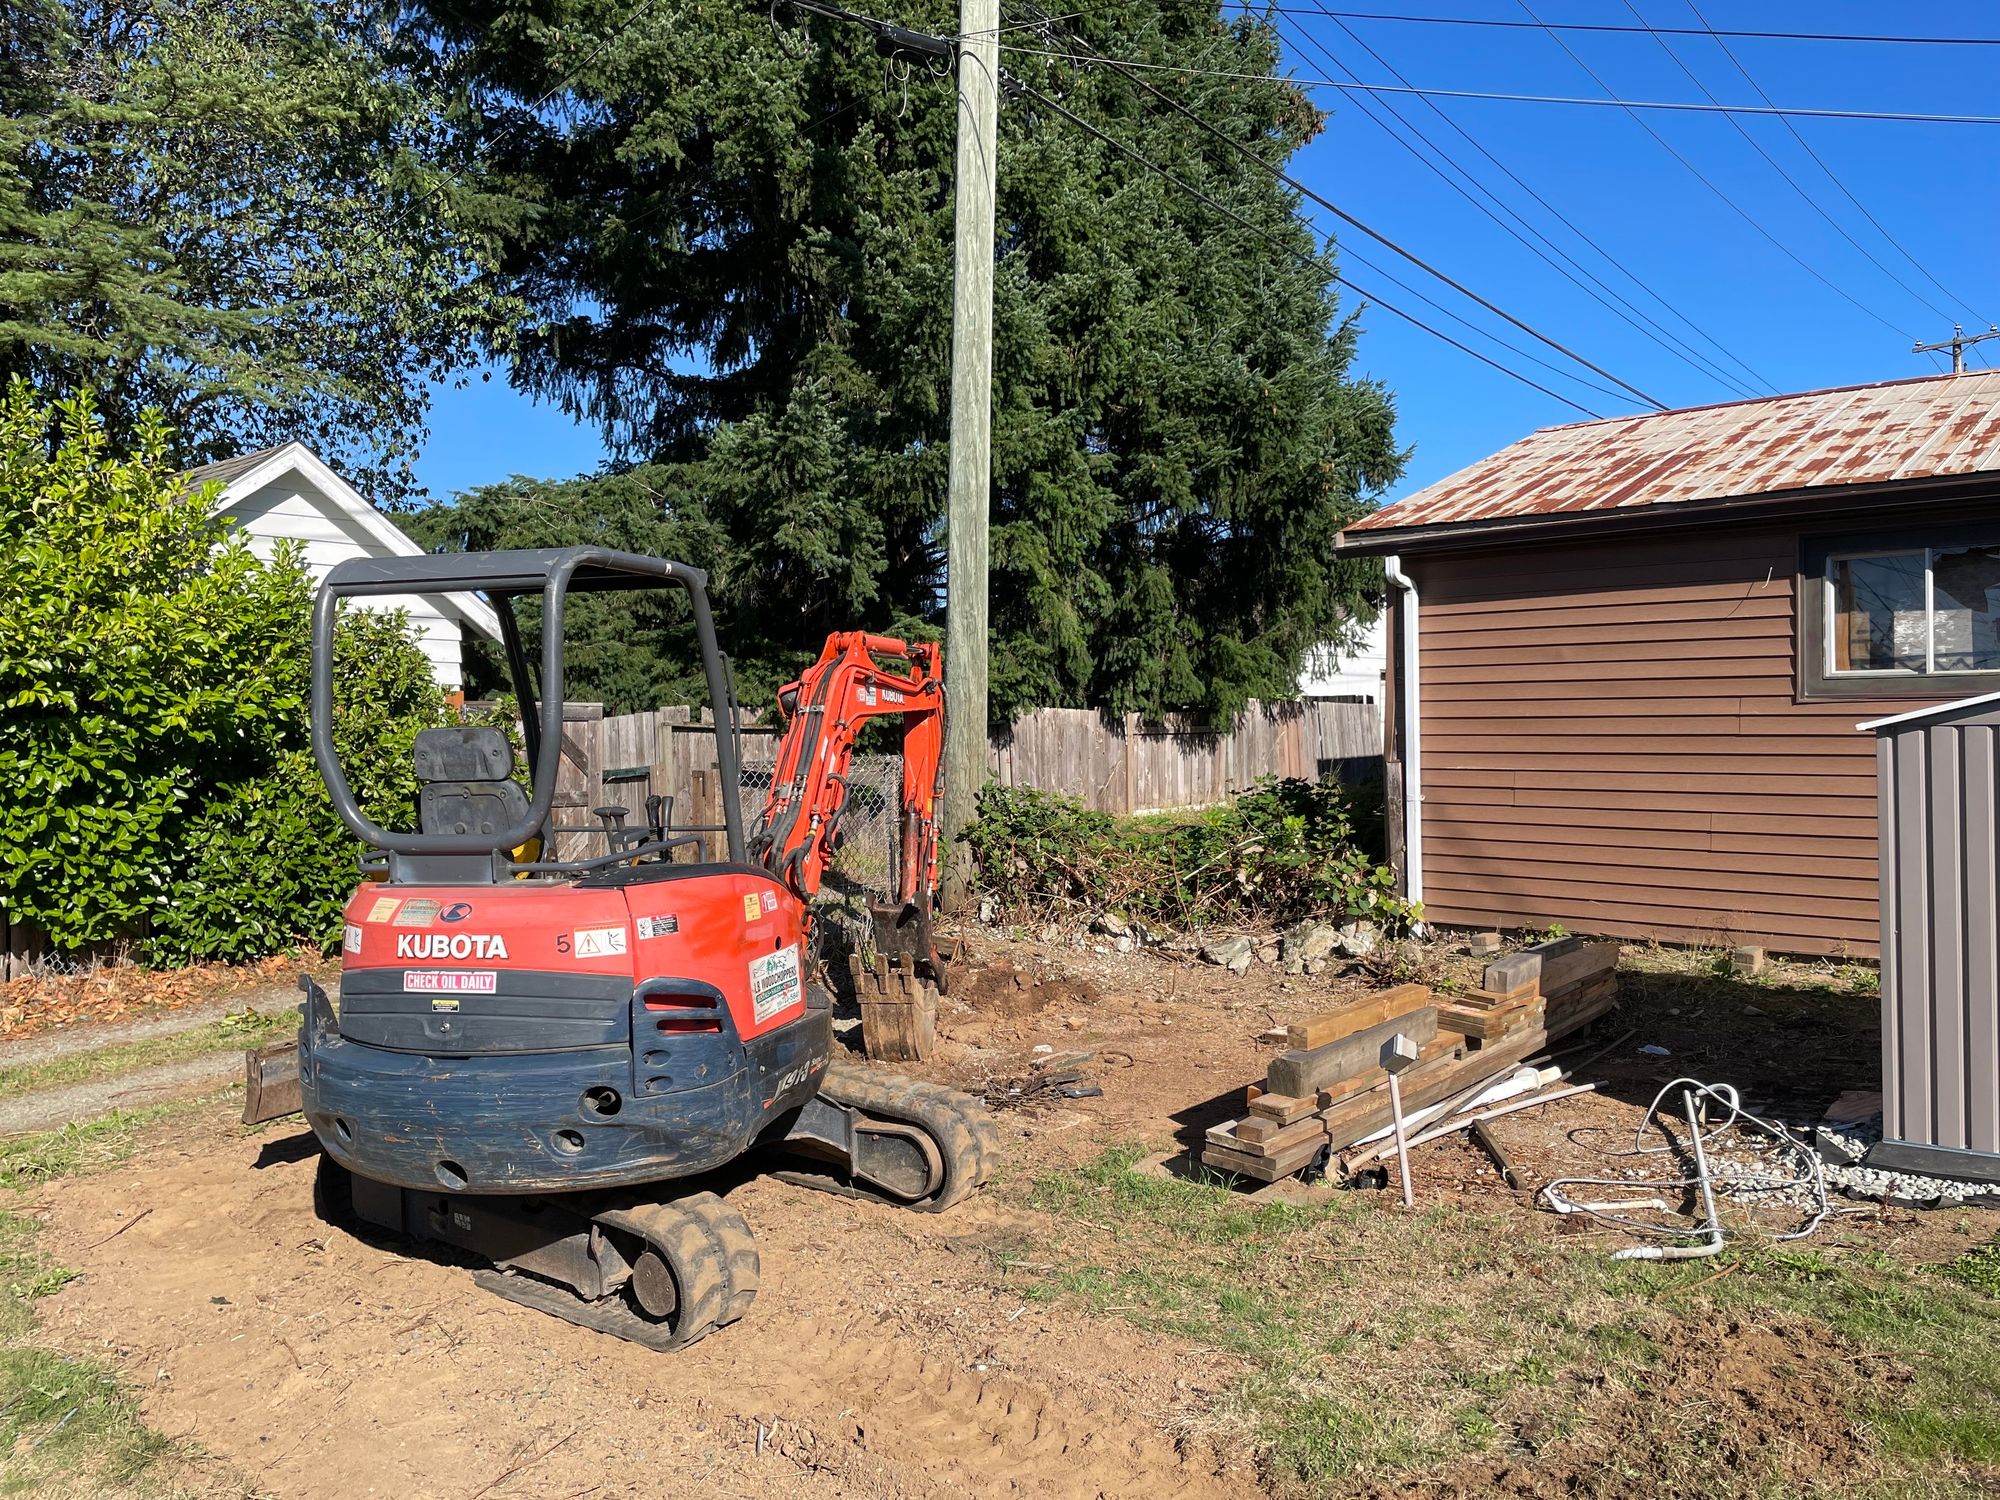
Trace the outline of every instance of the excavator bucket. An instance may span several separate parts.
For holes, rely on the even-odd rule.
[[[871,899],[869,909],[873,920],[876,951],[885,958],[908,958],[921,976],[935,985],[940,994],[949,994],[949,980],[945,960],[938,951],[928,910],[916,903],[877,902]]]
[[[242,1121],[245,1125],[257,1124],[301,1111],[302,1102],[297,1041],[288,1040],[271,1043],[246,1051],[245,1102]]]

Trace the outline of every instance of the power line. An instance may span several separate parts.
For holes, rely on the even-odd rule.
[[[1264,160],[1249,148],[1146,80],[1128,72],[1124,61],[1093,52],[1087,55],[1058,54],[1073,62],[1095,60],[1111,67],[1258,167],[1343,222],[1365,234],[1421,270],[1567,358],[1601,376],[1657,410],[1667,410],[1667,405],[1498,306],[1345,210],[1288,173]],[[1259,75],[1264,83],[1280,81],[1267,74]]]
[[[1861,311],[1894,332],[1908,337],[1906,330],[1899,329],[1872,308],[1835,283],[1808,262],[1705,174],[1650,123],[1629,109],[1626,113],[1654,140],[1721,201],[1795,264]],[[1562,36],[1552,31],[1548,35],[1579,68],[1610,96],[1614,93],[1609,84]],[[1521,9],[1539,24],[1539,18],[1527,0],[1516,0]]]
[[[1847,43],[2000,47],[2000,38],[1990,37],[1895,35],[1752,30],[1715,30],[1704,23],[1702,29],[1579,23],[1550,23],[1548,29],[1587,33],[1675,35],[1695,37],[1713,36],[1747,39]],[[1432,25],[1529,30],[1542,29],[1538,24],[1504,19],[1339,11],[1327,13],[1343,19]],[[1263,7],[1287,14],[1305,13],[1280,7]]]
[[[1772,154],[1740,120],[1731,115],[1728,120],[1732,127],[1786,182],[1803,201],[1872,265],[1901,289],[1941,318],[1950,316],[1909,285],[1878,258],[1825,209]],[[1662,35],[1655,33],[1652,40],[1707,98],[1713,100],[1714,96],[1700,76],[1668,43]],[[1633,0],[1622,0],[1627,10],[1643,23],[1644,17]]]
[[[1360,96],[1355,100],[1362,112],[1463,197],[1569,281],[1644,336],[1704,376],[1745,397],[1755,394],[1597,276],[1456,160],[1391,101],[1382,106],[1437,158],[1427,158],[1379,117],[1372,102]],[[1435,104],[1425,99],[1424,106],[1465,139],[1468,143],[1607,262],[1766,388],[1774,388],[1637,277],[1532,188]],[[1300,38],[1334,65],[1354,73],[1302,25],[1292,23]],[[1337,18],[1334,24],[1399,80],[1403,76],[1384,58]],[[1437,163],[1443,162],[1521,227],[1508,224]],[[1320,8],[1330,18],[1337,13]],[[1531,243],[1523,231],[1541,243]]]
[[[1032,99],[1208,207],[1301,260],[1316,263],[1333,280],[1455,348],[1572,409],[1599,420],[1602,415],[1508,367],[1354,283],[1319,254],[1298,249],[1187,182],[1068,109],[1049,96],[1009,74],[1002,78],[1011,89]]]
[[[1778,388],[1774,383],[1665,298],[1652,283],[1640,277],[1512,169],[1450,113],[1430,99],[1424,99],[1424,106],[1566,228],[1619,272],[1638,289],[1758,385],[1774,393]],[[1408,79],[1386,58],[1343,21],[1335,21],[1342,31],[1400,82],[1408,83]],[[1722,376],[1722,384],[1731,384],[1729,377]]]
[[[1863,216],[1874,229],[1907,260],[1948,300],[1971,306],[1956,296],[1869,210],[1789,119],[1781,119],[1787,131],[1834,185]],[[1723,38],[1730,34],[1712,28],[1694,0],[1686,0],[1688,7],[1718,48],[1765,103],[1771,103],[1770,97]]]
[[[1425,97],[1693,113],[1983,126],[2000,125],[2000,116],[1745,105],[1569,96],[1369,84],[1288,75],[1283,81],[1301,87],[1330,89],[1346,92],[1416,95]],[[1122,62],[1118,65],[1168,73],[1256,82],[1269,81],[1272,75],[1141,62]],[[1022,55],[1062,59],[1066,54],[1003,43],[1002,50]]]

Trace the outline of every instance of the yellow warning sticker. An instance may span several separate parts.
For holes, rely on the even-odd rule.
[[[366,919],[370,923],[386,923],[392,919],[400,904],[400,899],[391,897],[378,897],[374,902]]]
[[[759,919],[762,914],[761,904],[757,893],[751,892],[745,894],[743,898],[744,917],[746,922],[753,922]]]

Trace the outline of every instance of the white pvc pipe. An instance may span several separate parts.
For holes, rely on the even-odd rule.
[[[1423,1132],[1409,1141],[1410,1146],[1420,1146],[1468,1128],[1473,1124],[1501,1117],[1517,1111],[1593,1091],[1599,1086],[1593,1083],[1571,1086],[1538,1094],[1474,1114],[1453,1119]]]
[[[1386,581],[1402,592],[1397,633],[1403,667],[1396,701],[1403,714],[1404,731],[1399,744],[1403,770],[1404,874],[1407,900],[1419,903],[1423,898],[1421,740],[1421,702],[1419,680],[1419,595],[1415,581],[1401,570],[1399,555],[1384,558]]]
[[[1704,1237],[1699,1245],[1642,1245],[1623,1248],[1613,1253],[1611,1259],[1664,1261],[1709,1258],[1721,1253],[1725,1243],[1724,1232],[1720,1221],[1702,1135],[1701,1110],[1694,1091],[1690,1088],[1684,1095],[1690,1131],[1690,1142],[1695,1164],[1695,1179],[1705,1220],[1696,1232]]]
[[[1399,1076],[1393,1071],[1387,1080],[1391,1103],[1395,1149],[1398,1160],[1403,1204],[1406,1209],[1413,1208],[1413,1192],[1410,1174],[1405,1122],[1402,1106]]]

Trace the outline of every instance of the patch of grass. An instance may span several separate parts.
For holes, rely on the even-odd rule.
[[[95,1082],[145,1068],[175,1063],[202,1056],[255,1046],[297,1029],[297,1015],[289,1011],[268,1014],[249,1009],[192,1030],[148,1040],[129,1042],[0,1070],[0,1099],[52,1088]]]
[[[1610,1261],[1601,1245],[1569,1245],[1540,1222],[1445,1207],[1404,1214],[1371,1193],[1339,1194],[1319,1205],[1251,1204],[1219,1185],[1138,1174],[1135,1146],[1010,1189],[1050,1220],[1046,1242],[1012,1248],[998,1270],[1020,1296],[1118,1318],[1235,1356],[1245,1368],[1219,1414],[1260,1447],[1268,1480],[1280,1493],[1317,1494],[1469,1465],[1550,1464],[1581,1477],[1612,1461],[1644,1492],[1733,1495],[1824,1492],[1824,1476],[1783,1468],[1794,1441],[1773,1442],[1759,1394],[1735,1410],[1717,1384],[1722,1330],[1740,1330],[1751,1359],[1787,1391],[1818,1401],[1819,1441],[1841,1448],[1840,1493],[1975,1495],[2000,1450],[2000,1247],[1974,1251],[1934,1275],[1883,1254],[1783,1245],[1686,1265]]]
[[[172,1100],[136,1111],[115,1110],[96,1119],[0,1142],[0,1189],[17,1190],[46,1180],[113,1167],[130,1155],[141,1129],[158,1121],[210,1106],[228,1090],[192,1098]]]
[[[1970,1251],[1937,1268],[1938,1273],[1988,1296],[2000,1298],[2000,1239]]]
[[[33,1302],[60,1289],[79,1273],[51,1262],[35,1247],[36,1223],[18,1213],[0,1211],[0,1392],[0,1495],[115,1497],[181,1493],[180,1483],[164,1478],[162,1461],[179,1455],[175,1444],[143,1423],[138,1402],[111,1370],[94,1361],[77,1360],[36,1345]]]

